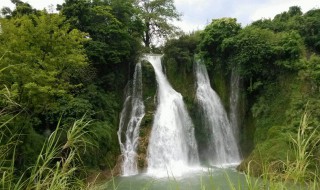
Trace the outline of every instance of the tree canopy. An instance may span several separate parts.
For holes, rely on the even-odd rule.
[[[141,47],[140,43],[143,28],[141,20],[136,15],[136,11],[131,1],[121,0],[102,1],[74,0],[66,0],[63,4],[58,7],[62,14],[66,16],[72,27],[88,33],[88,37],[92,39],[85,44],[85,48],[89,59],[96,69],[97,74],[99,78],[99,82],[109,88],[117,87],[125,82],[127,75],[119,72],[114,72],[114,70],[126,69],[128,65],[132,68],[132,64],[138,58]]]
[[[172,0],[65,0],[63,4],[58,6],[59,13],[50,13],[45,10],[36,10],[30,4],[17,0],[11,0],[17,7],[13,10],[3,7],[0,23],[0,153],[5,163],[13,157],[12,170],[15,175],[27,178],[30,173],[29,169],[40,152],[45,141],[55,130],[59,131],[59,142],[68,139],[68,130],[72,129],[72,124],[78,119],[92,121],[81,131],[94,137],[90,140],[94,146],[80,148],[79,155],[85,166],[94,170],[103,170],[115,166],[120,157],[119,146],[116,136],[123,97],[123,89],[130,89],[132,84],[133,69],[143,53],[149,52],[156,43],[156,39],[167,39],[164,46],[159,49],[159,53],[164,53],[163,60],[168,80],[175,90],[181,93],[191,112],[197,109],[194,99],[195,91],[195,79],[193,67],[195,59],[202,58],[207,67],[212,86],[222,98],[227,111],[230,103],[230,79],[234,72],[239,75],[239,98],[244,109],[239,111],[244,117],[242,131],[249,125],[252,134],[244,134],[242,141],[249,136],[256,146],[265,149],[264,156],[270,158],[270,146],[277,142],[282,146],[287,145],[286,137],[298,128],[300,120],[299,114],[304,111],[305,105],[309,102],[308,108],[313,112],[310,122],[317,127],[320,123],[319,107],[320,103],[320,9],[314,9],[302,14],[300,7],[294,6],[270,19],[262,19],[242,28],[235,18],[214,19],[201,31],[172,37],[180,31],[172,22],[181,18]],[[145,157],[148,136],[156,103],[153,97],[156,92],[154,71],[150,65],[142,63],[143,73],[143,84],[150,87],[143,95],[147,110],[146,119],[142,121],[141,134],[144,147],[140,150]],[[312,166],[307,170],[319,167],[319,152],[313,151]],[[66,148],[55,159],[64,161],[71,150]],[[11,152],[1,148],[13,139],[15,142]],[[6,164],[0,164],[0,174],[6,173],[1,169],[10,167]],[[49,165],[61,166],[54,159]],[[77,176],[86,175],[77,169]],[[315,141],[314,147],[319,148],[319,141]],[[281,167],[275,166],[278,171],[283,171]],[[252,158],[258,155],[253,151]],[[284,155],[279,153],[279,159]],[[141,155],[139,162],[144,159]]]
[[[174,5],[174,0],[137,0],[136,5],[140,11],[139,17],[141,18],[144,24],[144,33],[143,40],[145,47],[149,48],[156,39],[157,38],[166,38],[178,32],[178,28],[171,23],[172,21],[180,19],[180,15],[177,11]]]

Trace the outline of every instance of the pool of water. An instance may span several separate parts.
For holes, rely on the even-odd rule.
[[[117,177],[110,181],[100,186],[98,189],[115,190],[167,190],[202,190],[215,189],[226,190],[233,189],[232,187],[243,190],[248,189],[245,174],[237,172],[234,168],[202,168],[193,170],[178,177],[175,177],[169,174],[165,177],[154,177],[147,174],[140,174],[133,176],[121,177]]]

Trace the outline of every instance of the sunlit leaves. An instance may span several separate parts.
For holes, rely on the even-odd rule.
[[[207,64],[216,64],[212,62],[221,62],[223,58],[225,53],[227,53],[227,52],[222,50],[223,46],[222,45],[224,40],[234,36],[240,31],[241,27],[236,21],[236,19],[230,18],[224,18],[220,19],[213,19],[211,23],[210,24],[206,26],[205,30],[201,33],[201,40],[199,46],[200,49],[206,58],[210,58],[210,61],[207,62]]]
[[[146,47],[148,48],[158,39],[170,37],[170,36],[175,34],[178,30],[178,28],[169,22],[180,19],[180,15],[177,11],[174,5],[174,0],[137,0],[136,6],[140,9],[140,13],[139,17],[141,18],[144,23],[144,36],[143,41]]]
[[[85,34],[77,30],[70,30],[69,25],[65,23],[65,19],[61,16],[56,14],[51,14],[43,13],[39,16],[33,15],[1,20],[2,32],[0,36],[0,53],[7,52],[1,60],[2,63],[0,69],[10,66],[12,66],[4,71],[0,77],[0,82],[8,87],[16,97],[15,101],[20,103],[24,107],[35,114],[46,114],[50,107],[57,107],[56,98],[66,97],[71,98],[71,92],[81,84],[73,79],[81,77],[77,71],[83,69],[87,66],[87,60],[82,43],[86,42]]]

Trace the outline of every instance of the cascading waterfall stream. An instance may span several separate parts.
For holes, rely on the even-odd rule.
[[[203,131],[206,136],[204,149],[200,150],[201,157],[205,159],[208,164],[218,166],[223,166],[239,162],[240,160],[239,152],[233,130],[228,119],[227,114],[223,106],[219,97],[215,91],[211,87],[210,82],[206,68],[204,64],[197,62],[195,66],[195,72],[197,80],[196,98],[199,108]]]
[[[157,98],[157,103],[158,103],[154,118],[151,135],[149,140],[148,155],[148,174],[159,176],[165,176],[172,175],[176,176],[180,175],[188,170],[189,166],[198,165],[199,161],[196,140],[195,140],[193,124],[184,104],[182,96],[172,88],[163,72],[161,62],[161,56],[157,55],[145,55],[146,60],[150,62],[154,69],[158,85]]]
[[[238,73],[235,69],[232,69],[230,84],[231,83],[230,88],[231,86],[230,103],[230,113],[229,115],[231,127],[233,128],[234,135],[237,143],[239,143],[239,138],[238,140],[239,134],[239,102],[240,84],[240,77]]]
[[[139,141],[139,132],[141,121],[145,114],[143,101],[142,96],[142,76],[141,63],[137,63],[135,69],[133,81],[132,86],[133,87],[129,86],[126,95],[126,99],[124,103],[123,109],[121,113],[120,120],[119,129],[117,133],[121,151],[123,157],[122,170],[122,175],[126,176],[138,174],[137,161],[137,155],[136,151]],[[123,141],[123,137],[125,137],[125,141]]]

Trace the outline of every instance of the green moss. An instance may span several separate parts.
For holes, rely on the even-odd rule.
[[[283,162],[289,159],[293,158],[293,150],[290,143],[291,139],[298,129],[301,116],[305,109],[307,102],[312,102],[308,108],[308,110],[312,110],[317,112],[320,102],[318,101],[319,95],[315,95],[308,88],[308,82],[300,79],[294,72],[290,74],[284,74],[280,76],[275,83],[265,86],[261,94],[252,107],[253,120],[256,128],[254,138],[255,148],[248,158],[245,159],[239,168],[245,171],[250,168],[252,174],[258,175],[262,175],[264,165],[272,166],[272,171],[280,171],[282,166],[276,163]],[[318,113],[310,117],[310,123],[317,124],[319,121]]]
[[[230,104],[230,99],[229,101],[230,95],[230,76],[225,74],[225,73],[226,72],[221,69],[217,69],[213,71],[209,71],[209,77],[211,81],[211,85],[212,87],[216,92],[219,96],[226,110],[229,110]]]
[[[153,115],[156,108],[156,102],[155,100],[156,96],[157,84],[155,75],[154,70],[152,66],[149,62],[143,60],[142,65],[142,69],[143,95],[143,99],[145,107],[145,115],[141,122],[140,129],[139,139],[139,143],[137,151],[138,155],[138,166],[141,171],[147,167],[147,150],[151,131],[152,127]]]
[[[163,60],[165,68],[166,68],[166,73],[168,80],[174,89],[182,95],[185,103],[189,111],[191,110],[194,104],[195,92],[195,80],[194,76],[193,69],[188,66],[193,64],[192,58],[191,57],[187,63],[181,63],[177,62],[174,58],[166,56],[165,56]]]
[[[278,173],[284,170],[284,164],[280,161],[286,161],[284,160],[293,158],[293,150],[289,148],[291,144],[290,143],[290,137],[286,134],[282,135],[284,136],[279,136],[275,138],[271,138],[263,142],[264,143],[257,144],[250,156],[245,159],[238,168],[241,171],[246,171],[250,170],[250,174],[257,176],[259,176],[263,173],[270,172],[274,172]],[[268,168],[264,167],[268,166]]]
[[[289,125],[290,121],[287,117],[287,112],[290,108],[291,101],[293,101],[292,97],[295,93],[295,88],[293,87],[297,81],[294,75],[284,76],[280,77],[276,83],[268,84],[270,85],[265,86],[263,93],[257,100],[252,107],[252,113],[256,123],[256,130],[254,140],[255,144],[261,143],[267,139],[267,133],[270,127],[278,125]]]
[[[254,147],[254,143],[253,141],[256,128],[255,120],[254,119],[250,110],[246,110],[246,108],[244,105],[240,105],[240,114],[241,114],[240,118],[242,118],[240,122],[240,126],[239,142],[241,153],[242,157],[246,157],[250,154]],[[240,101],[240,103],[242,102],[244,101]]]
[[[264,90],[252,107],[252,117],[250,123],[255,125],[254,136],[254,141],[255,147],[249,157],[244,160],[240,167],[241,170],[246,170],[250,168],[252,174],[256,175],[260,175],[263,171],[265,163],[271,164],[274,168],[271,170],[281,170],[281,165],[276,164],[276,161],[282,160],[283,161],[287,159],[289,143],[289,138],[287,134],[290,132],[290,127],[288,127],[288,121],[286,116],[286,112],[290,106],[292,91],[292,85],[294,80],[287,80],[291,77],[279,77],[279,82],[265,86]],[[252,131],[248,130],[247,133],[252,139]]]
[[[142,86],[143,92],[143,97],[144,101],[154,96],[155,96],[157,88],[157,84],[155,75],[154,70],[151,64],[147,61],[142,61],[142,78],[143,88]]]

